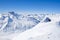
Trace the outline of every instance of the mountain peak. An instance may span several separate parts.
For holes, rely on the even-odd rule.
[[[18,16],[18,14],[13,11],[12,12],[8,12],[11,14],[15,16]]]

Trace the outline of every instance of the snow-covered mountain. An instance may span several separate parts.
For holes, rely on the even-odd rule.
[[[59,15],[55,15],[51,16],[53,15],[50,15],[46,16],[43,20],[43,22],[41,22],[38,24],[33,28],[24,32],[20,34],[19,34],[12,39],[13,40],[60,40],[60,16]],[[48,17],[48,18],[47,19],[47,17]]]
[[[59,37],[60,31],[59,33],[60,27],[60,14],[18,14],[14,12],[7,12],[9,13],[0,14],[0,40],[60,40],[60,35]]]
[[[3,14],[0,14],[0,31],[7,32],[22,32],[33,27],[40,22],[41,19],[42,21],[42,17],[43,17],[45,16],[41,16],[41,17],[37,15],[25,14],[18,14],[14,12],[8,12],[10,13],[5,14],[7,13]]]

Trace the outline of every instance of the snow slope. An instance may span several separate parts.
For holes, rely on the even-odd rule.
[[[47,16],[42,20],[45,20],[46,18],[47,17],[51,19],[51,22],[46,21],[48,22],[41,22],[33,28],[24,32],[20,34],[17,35],[19,36],[15,36],[12,40],[60,40],[60,16],[58,15],[52,15],[54,16],[49,15]]]

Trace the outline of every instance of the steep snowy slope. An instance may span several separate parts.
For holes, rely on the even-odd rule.
[[[42,22],[37,25],[33,28],[24,32],[20,34],[17,35],[19,36],[15,36],[12,40],[60,40],[60,16],[56,15],[51,16],[51,15],[47,16],[42,20],[46,19],[46,17],[50,18],[51,20],[51,22],[46,21],[48,22]]]

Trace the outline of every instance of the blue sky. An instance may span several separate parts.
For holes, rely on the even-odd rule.
[[[36,11],[41,12],[45,12],[45,11],[49,12],[53,12],[60,13],[60,0],[0,0],[0,12],[7,12],[11,11],[15,11],[19,12],[17,11],[21,12],[25,12],[23,11],[30,12],[38,12]]]

